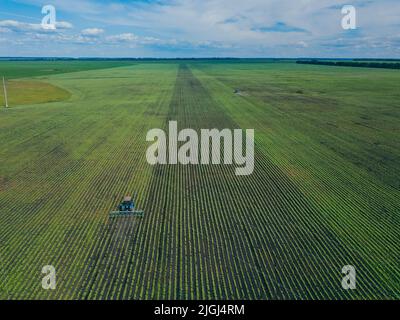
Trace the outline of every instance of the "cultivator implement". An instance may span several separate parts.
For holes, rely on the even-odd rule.
[[[142,217],[144,216],[144,211],[111,211],[109,215],[110,218],[123,217],[133,216]]]

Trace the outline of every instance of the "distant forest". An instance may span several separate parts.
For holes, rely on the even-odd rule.
[[[350,61],[337,61],[315,60],[299,60],[295,63],[302,64],[322,65],[333,66],[356,67],[374,68],[393,69],[400,69],[400,60],[390,59],[369,59],[371,60],[363,59],[357,59]]]

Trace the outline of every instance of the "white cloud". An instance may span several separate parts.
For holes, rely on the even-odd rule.
[[[301,47],[306,48],[309,46],[305,41],[300,41],[296,43],[298,44],[297,45]]]
[[[39,24],[27,23],[14,20],[1,20],[0,23],[0,28],[10,31],[26,33],[27,32],[49,32],[59,30],[70,29],[74,27],[71,23],[63,21],[60,21],[56,23],[56,29],[47,29],[43,28],[41,24]]]
[[[292,46],[317,51],[322,49],[318,46],[325,41],[341,35],[346,32],[341,28],[341,8],[345,1],[341,0],[250,0],[246,1],[238,0],[175,0],[173,1],[155,2],[146,4],[126,5],[120,11],[110,12],[105,5],[106,16],[93,16],[91,18],[114,24],[128,26],[150,32],[158,38],[167,39],[179,38],[180,42],[192,42],[217,44],[224,47],[232,46],[246,48],[250,52],[255,48],[274,48]],[[385,36],[398,28],[398,18],[400,14],[400,2],[396,0],[367,1],[353,0],[352,4],[356,6],[360,33],[355,33],[350,36],[355,41],[364,34],[374,35],[378,40],[381,36],[383,46]],[[274,26],[283,24],[288,27],[272,32]],[[305,32],[290,32],[290,30],[305,30]]]
[[[59,29],[72,29],[73,27],[74,26],[70,23],[65,21],[57,21],[56,24],[56,28]]]
[[[93,37],[98,36],[104,33],[104,30],[100,28],[87,28],[82,30],[81,33],[84,36],[89,36]]]
[[[3,20],[1,21],[0,22],[0,27],[7,29],[11,31],[21,32],[32,31],[37,31],[43,28],[41,26],[40,24],[34,24],[21,22],[14,20]]]
[[[130,45],[146,46],[150,47],[156,44],[166,49],[182,47],[185,51],[192,46],[195,50],[209,48],[212,53],[216,52],[249,56],[285,56],[298,55],[300,51],[307,56],[324,56],[324,52],[329,55],[338,52],[350,56],[354,49],[362,46],[366,48],[363,53],[368,54],[368,45],[372,48],[381,48],[381,55],[389,55],[394,52],[398,52],[399,41],[389,36],[399,33],[400,0],[352,0],[351,4],[356,7],[359,31],[355,33],[345,32],[341,27],[341,7],[347,2],[342,0],[172,0],[117,2],[101,2],[93,0],[52,0],[58,12],[69,12],[75,24],[83,22],[97,23],[99,26],[110,25],[116,34],[108,37],[94,31],[84,31],[98,28],[83,29],[80,33],[80,43],[100,43],[113,44],[126,43]],[[27,24],[23,26],[0,26],[9,30],[28,29],[36,29],[31,25]],[[42,0],[17,0],[21,2],[42,6]],[[305,30],[305,32],[292,32],[296,30]]]
[[[139,39],[135,34],[131,33],[121,33],[123,34],[114,35],[106,37],[106,40],[110,42],[134,42],[138,40]]]

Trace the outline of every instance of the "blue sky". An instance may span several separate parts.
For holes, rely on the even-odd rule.
[[[245,0],[138,0],[134,1],[112,0],[55,0],[51,1],[23,0],[0,0],[0,56],[59,56],[82,57],[275,57],[365,57],[400,58],[400,0]],[[342,13],[341,8],[348,3],[357,9],[357,30],[344,30],[341,26]],[[48,4],[55,6],[57,17],[57,30],[45,30],[41,27],[42,7]]]

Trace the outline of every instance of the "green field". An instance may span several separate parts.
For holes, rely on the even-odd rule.
[[[7,100],[9,107],[17,106],[43,103],[50,102],[62,101],[66,100],[70,98],[70,94],[67,90],[61,89],[61,88],[50,84],[44,81],[30,80],[12,80],[6,82],[6,87],[8,99]],[[0,106],[5,106],[4,91],[2,88],[0,96]]]
[[[47,97],[46,90],[56,90],[63,98],[26,101],[31,91],[20,90],[11,94],[12,107],[0,111],[0,299],[400,299],[400,108],[400,71],[390,70],[304,65],[298,65],[293,62],[239,61],[199,61],[139,62],[0,62],[0,73],[15,81],[46,84],[41,96]],[[145,155],[149,144],[146,140],[147,131],[154,128],[167,128],[169,120],[177,120],[179,128],[255,129],[255,170],[251,176],[234,176],[235,165],[148,165]],[[137,207],[145,210],[145,216],[109,219],[108,212],[116,208],[123,195],[138,193]],[[357,269],[357,290],[347,291],[341,288],[342,268],[351,264]],[[57,290],[42,290],[43,265],[53,265],[57,272]]]

